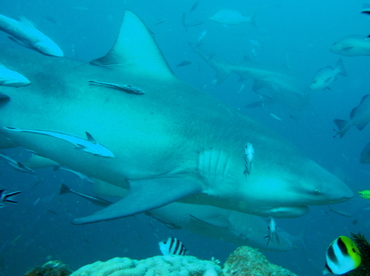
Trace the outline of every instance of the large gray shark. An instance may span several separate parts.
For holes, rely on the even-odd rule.
[[[290,251],[293,247],[294,237],[285,231],[279,230],[279,236],[281,236],[279,242],[275,241],[267,245],[265,236],[268,232],[267,224],[265,220],[257,216],[247,214],[210,206],[203,205],[187,204],[175,202],[165,206],[146,212],[146,214],[151,216],[171,227],[187,230],[201,235],[211,237],[240,246],[246,245],[264,250],[275,251]]]
[[[226,79],[231,73],[235,73],[240,76],[240,80],[244,80],[250,78],[254,79],[253,91],[273,102],[277,102],[293,110],[301,110],[308,105],[308,95],[305,88],[300,82],[300,81],[288,74],[269,68],[268,67],[257,63],[245,57],[243,63],[239,65],[234,65],[225,60],[214,55],[209,54],[196,49],[195,49],[198,54],[212,67],[216,70],[216,77],[217,83],[219,83]],[[264,88],[268,89],[269,93],[259,91]]]
[[[11,98],[0,102],[0,136],[5,148],[10,144],[6,138],[62,165],[90,176],[130,190],[129,194],[118,202],[92,215],[74,220],[79,224],[119,218],[153,209],[178,200],[191,203],[209,205],[262,216],[285,217],[301,216],[308,211],[308,205],[331,204],[345,201],[352,197],[350,189],[336,177],[305,156],[290,143],[251,119],[185,83],[174,76],[146,26],[133,12],[126,11],[118,37],[113,47],[107,55],[88,63],[64,59],[55,59],[29,52],[20,52],[10,48],[2,49],[1,58],[18,65],[20,71],[27,73],[32,85],[15,89],[7,87],[1,90]],[[14,128],[59,131],[83,137],[86,131],[111,150],[115,157],[109,159],[75,150],[73,145],[62,140],[47,136],[8,130]],[[90,85],[88,80],[95,80],[141,88],[146,94],[138,95],[98,85]],[[244,146],[246,142],[252,143],[255,150],[254,167],[247,179],[244,174]]]
[[[260,217],[207,205],[186,204],[184,203],[175,202],[146,212],[144,213],[150,216],[165,224],[168,227],[172,229],[181,229],[189,231],[205,236],[211,237],[240,246],[245,245],[265,250],[274,251],[287,251],[293,249],[293,244],[300,239],[278,228],[280,238],[279,242],[272,242],[267,246],[265,235],[268,231],[267,224],[265,220]],[[128,191],[124,189],[96,179],[94,181],[94,193],[105,196],[123,197],[127,195]],[[104,206],[108,206],[113,203],[99,197],[89,195],[70,189],[67,185],[62,184],[59,194],[73,193],[97,205]],[[37,160],[30,160],[33,164],[37,166]]]
[[[267,233],[267,222],[260,217],[207,205],[186,204],[184,203],[174,202],[159,208],[153,209],[144,213],[163,223],[168,227],[172,229],[182,229],[206,236],[211,237],[240,246],[245,245],[265,250],[274,251],[287,251],[293,249],[293,243],[297,241],[302,240],[278,228],[280,238],[278,242],[272,242],[267,245],[264,233]],[[94,192],[100,195],[108,196],[123,197],[127,195],[127,190],[96,179],[94,181]],[[99,197],[93,196],[70,189],[67,185],[62,184],[59,194],[63,194],[72,193],[97,205],[104,206],[108,206],[114,203]]]

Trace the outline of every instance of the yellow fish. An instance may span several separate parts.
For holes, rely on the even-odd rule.
[[[370,199],[370,190],[363,190],[365,191],[360,191],[358,192],[360,196],[364,198],[365,199]]]

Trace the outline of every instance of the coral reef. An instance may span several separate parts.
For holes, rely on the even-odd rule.
[[[360,233],[357,234],[351,233],[351,237],[352,239],[355,243],[359,250],[361,254],[361,265],[356,269],[348,273],[347,274],[347,275],[352,276],[366,276],[370,275],[370,243],[366,240],[365,236]]]
[[[121,258],[117,257],[102,263],[99,261],[81,268],[74,272],[71,276],[152,276],[172,275],[191,276],[219,276],[223,275],[220,266],[213,262],[200,260],[192,256],[183,256],[170,255],[166,256],[157,256],[142,260],[132,260],[128,258]]]
[[[69,269],[68,265],[64,264],[60,261],[49,261],[42,266],[37,267],[27,272],[24,276],[67,276],[71,274],[73,272]]]
[[[297,276],[288,270],[274,264],[269,263],[264,255],[257,250],[247,246],[243,246],[238,248],[231,254],[227,260],[224,265],[223,271],[225,276],[284,276]]]
[[[265,256],[257,250],[245,246],[239,248],[234,252],[230,256],[226,262],[223,269],[218,265],[217,261],[208,261],[200,260],[192,256],[178,256],[174,255],[158,256],[142,260],[134,260],[127,258],[121,258],[117,257],[113,259],[103,262],[99,261],[81,268],[70,276],[161,276],[165,275],[196,276],[236,276],[240,275],[247,276],[296,276],[295,274],[285,269],[270,263],[266,260]]]

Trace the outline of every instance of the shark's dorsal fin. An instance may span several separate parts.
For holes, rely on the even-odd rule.
[[[140,18],[135,14],[132,11],[126,10],[124,16],[117,40],[111,50],[103,57],[89,62],[94,65],[105,66],[116,68],[128,68],[131,70],[139,69],[141,73],[145,72],[163,77],[172,77],[173,74],[164,57],[157,45],[150,32]]]

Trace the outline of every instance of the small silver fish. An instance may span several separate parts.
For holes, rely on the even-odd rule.
[[[57,44],[52,40],[44,34],[39,31],[30,21],[23,17],[22,17],[20,21],[9,18],[3,15],[0,15],[0,30],[10,35],[9,38],[15,42],[25,47],[32,49],[41,53],[45,55],[59,57],[63,57],[63,52]]]
[[[0,154],[0,159],[2,159],[12,167],[16,170],[22,172],[32,174],[36,174],[33,170],[27,167],[21,163],[7,156]]]
[[[187,23],[187,27],[188,26],[192,27],[201,25],[205,23],[203,20],[197,20],[189,23]]]
[[[273,218],[273,217],[270,216],[268,219],[267,224],[268,222],[268,234],[264,237],[267,238],[267,247],[270,241],[274,241],[276,237],[276,240],[279,244],[280,242],[279,238],[276,232],[277,228],[276,224]]]
[[[30,81],[25,77],[21,74],[15,71],[9,69],[2,64],[0,64],[0,85],[3,86],[18,87],[25,86],[30,84]]]
[[[183,256],[186,255],[187,251],[185,247],[182,243],[182,242],[178,240],[179,239],[173,237],[169,237],[166,241],[163,241],[159,242],[159,247],[162,254],[166,256],[167,255],[179,255]]]
[[[362,14],[370,15],[370,5],[368,4],[363,4],[363,7],[361,11]]]
[[[196,1],[192,6],[190,10],[190,13],[194,11],[198,6],[200,1]]]
[[[244,84],[243,83],[237,92],[239,94],[244,88]]]
[[[61,166],[60,169],[71,172],[72,173],[81,179],[81,180],[92,183],[93,184],[94,182],[92,178],[84,174],[79,172],[66,167]]]
[[[310,90],[317,90],[321,89],[323,90],[330,89],[330,85],[336,80],[338,75],[347,76],[346,70],[345,70],[342,59],[339,59],[335,68],[328,66],[319,70],[315,75],[309,87]]]
[[[183,61],[179,63],[175,66],[177,67],[180,67],[189,65],[193,62],[189,61]]]
[[[9,198],[22,192],[18,191],[7,193],[6,194],[4,189],[0,189],[0,208],[2,208],[6,205],[3,204],[7,202],[12,203],[19,203],[13,200]]]
[[[253,167],[253,161],[255,152],[254,149],[253,145],[251,143],[247,142],[245,145],[244,150],[244,163],[245,167],[244,174],[250,174]]]
[[[269,113],[270,115],[271,116],[276,119],[280,121],[282,121],[282,119],[274,114],[273,113]]]
[[[89,79],[89,83],[95,85],[106,86],[104,87],[120,90],[130,94],[142,95],[146,93],[141,89],[130,85],[118,84],[105,82],[90,80]]]
[[[79,150],[98,156],[111,158],[115,157],[113,153],[107,148],[103,145],[97,142],[92,136],[92,135],[85,131],[87,139],[83,138],[83,137],[68,133],[59,131],[39,130],[27,129],[23,129],[11,127],[3,127],[4,130],[16,132],[20,132],[29,133],[47,136],[52,137],[63,140],[72,144]]]
[[[160,19],[159,19],[154,23],[151,25],[153,26],[161,24],[165,22],[166,20],[166,18],[162,18]]]
[[[72,193],[77,195],[88,200],[89,201],[97,205],[105,207],[109,207],[108,206],[113,204],[113,202],[111,202],[100,197],[88,195],[89,194],[82,193],[71,189],[66,185],[63,182],[60,188],[59,195],[67,194],[68,193]]]
[[[195,48],[198,47],[203,44],[204,38],[207,32],[205,29],[204,31],[202,31],[198,37],[198,38],[195,44],[191,45]]]

